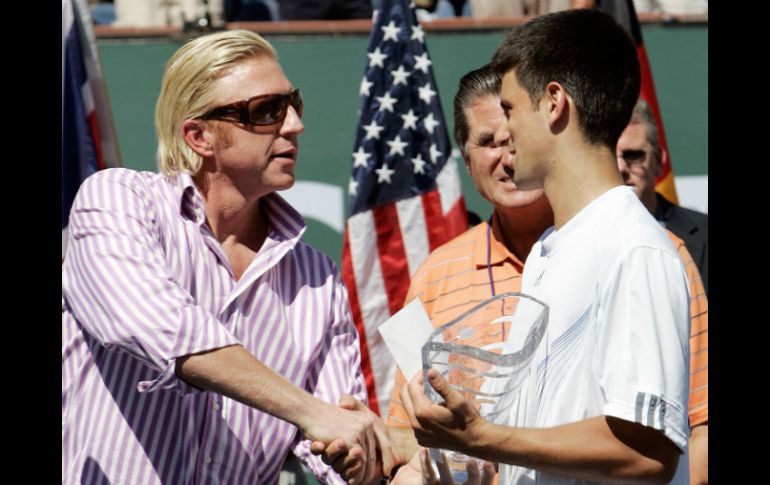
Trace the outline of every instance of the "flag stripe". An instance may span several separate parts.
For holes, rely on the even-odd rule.
[[[361,344],[361,362],[362,370],[365,380],[369,401],[369,407],[375,412],[379,414],[378,398],[369,350],[368,339],[369,332],[365,329],[365,324],[362,314],[358,294],[358,289],[354,272],[352,257],[348,235],[350,231],[346,230],[344,235],[343,244],[343,249],[342,268],[343,278],[346,283],[351,311],[359,336]]]
[[[447,162],[437,176],[437,183],[441,197],[441,204],[443,213],[446,214],[454,205],[458,199],[462,199],[462,187],[456,160],[460,152],[454,149]]]
[[[445,235],[447,231],[444,218],[441,202],[441,193],[437,189],[426,193],[422,195],[422,203],[424,214],[424,220],[430,245],[430,252],[435,249],[446,241]],[[427,250],[423,259],[430,253]],[[410,273],[413,275],[417,268]]]
[[[414,197],[397,202],[396,205],[398,220],[400,231],[404,238],[408,243],[404,245],[408,267],[409,279],[415,273],[419,266],[429,253],[432,248],[429,244],[429,240],[430,224],[426,224],[427,219],[424,211],[429,209],[425,206],[425,200],[426,194],[421,197]],[[436,193],[432,191],[427,194]]]
[[[408,289],[404,282],[409,281],[409,274],[404,243],[398,220],[398,213],[394,204],[386,204],[372,210],[377,236],[377,246],[379,254],[383,279],[388,298],[388,304],[390,315],[396,312],[402,307]]]

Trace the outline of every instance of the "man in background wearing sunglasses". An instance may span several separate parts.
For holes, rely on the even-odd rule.
[[[392,454],[381,422],[368,411],[342,409],[336,405],[345,393],[365,402],[366,390],[359,364],[358,337],[350,315],[346,292],[333,261],[300,240],[305,228],[303,218],[276,192],[293,186],[299,135],[303,132],[301,96],[284,74],[269,43],[248,31],[228,31],[198,38],[181,47],[167,63],[155,112],[160,174],[119,169],[100,171],[82,183],[70,216],[70,240],[62,275],[62,478],[64,483],[275,483],[289,449],[324,483],[342,483],[341,478],[308,451],[308,437],[325,443],[341,437],[365,462],[356,481],[389,471]],[[385,463],[375,469],[375,455]]]
[[[684,241],[700,272],[706,293],[708,293],[708,215],[673,204],[655,191],[655,179],[661,172],[668,154],[660,147],[657,129],[649,106],[641,97],[635,106],[631,121],[618,140],[616,151],[618,166],[625,183],[633,187],[637,195],[646,207],[661,224]]]

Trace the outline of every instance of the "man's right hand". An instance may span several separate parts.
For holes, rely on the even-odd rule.
[[[351,484],[367,483],[381,474],[382,466],[378,451],[381,442],[385,441],[383,457],[387,458],[389,466],[392,460],[386,432],[383,437],[383,425],[379,418],[365,406],[349,396],[343,396],[342,400],[346,405],[335,406],[328,404],[320,415],[310,416],[298,425],[305,436],[312,441],[310,451],[314,454],[323,454],[322,459],[339,473],[338,468],[343,468],[342,463],[346,463],[348,469],[357,464],[352,471],[342,476]],[[323,453],[328,448],[331,453]]]
[[[369,453],[365,453],[363,447],[353,444],[343,438],[337,439],[327,443],[320,440],[314,440],[310,448],[311,452],[322,456],[322,460],[332,468],[350,483],[367,483],[378,479],[382,476],[389,476],[393,467],[403,463],[398,455],[394,452],[391,437],[387,427],[378,416],[371,411],[366,405],[349,396],[342,396],[339,405],[342,410],[346,410],[368,416],[373,421],[373,431],[376,443]]]

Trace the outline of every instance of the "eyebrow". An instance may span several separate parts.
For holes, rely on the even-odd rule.
[[[475,137],[477,145],[482,146],[487,144],[491,141],[492,141],[494,137],[494,133],[489,131],[484,131],[479,134]]]

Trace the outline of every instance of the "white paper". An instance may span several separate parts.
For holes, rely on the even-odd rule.
[[[434,329],[428,316],[419,298],[414,298],[412,301],[378,327],[380,333],[387,347],[404,376],[409,380],[422,368],[421,349]]]

